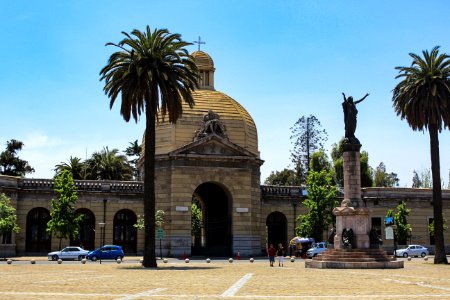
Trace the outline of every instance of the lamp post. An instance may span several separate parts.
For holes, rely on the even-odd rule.
[[[104,236],[105,230],[105,224],[107,223],[103,222],[99,222],[98,224],[100,228],[100,235],[101,241],[100,248],[104,245],[104,240],[105,234]],[[100,261],[100,265],[101,263],[102,255],[102,251],[101,250],[99,251]]]

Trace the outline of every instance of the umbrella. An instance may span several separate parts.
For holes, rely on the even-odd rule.
[[[298,236],[291,239],[290,244],[292,245],[300,243],[305,243],[314,242],[314,239],[313,238],[309,238],[299,237]]]

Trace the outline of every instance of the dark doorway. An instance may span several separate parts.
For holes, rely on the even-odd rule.
[[[266,220],[267,232],[267,236],[268,246],[272,243],[276,249],[280,242],[287,249],[287,220],[285,215],[279,212],[273,212],[268,215]]]
[[[124,252],[129,253],[137,253],[137,249],[136,228],[132,225],[136,224],[137,220],[136,214],[132,211],[127,209],[122,209],[115,214],[114,221],[114,230],[113,234],[114,238],[113,241],[114,245],[122,246]]]
[[[192,255],[221,256],[227,257],[231,255],[232,238],[231,229],[230,201],[224,189],[218,185],[213,183],[203,183],[194,191],[194,197],[202,211],[202,233],[201,242],[196,244],[192,247]]]
[[[91,210],[84,208],[76,210],[77,214],[82,214],[84,217],[82,221],[79,225],[79,234],[77,239],[71,239],[71,245],[76,246],[80,246],[87,250],[95,250],[95,217]]]
[[[26,233],[26,252],[33,253],[47,253],[51,251],[51,236],[46,232],[47,224],[50,219],[50,213],[47,209],[38,207],[33,209],[29,212],[27,216]]]

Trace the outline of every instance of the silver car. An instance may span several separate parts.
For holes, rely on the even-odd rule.
[[[89,251],[87,250],[81,249],[83,248],[73,246],[69,246],[59,251],[56,251],[48,253],[48,260],[52,260],[55,261],[59,259],[65,260],[66,259],[75,259],[80,260],[84,258],[85,258]]]
[[[412,256],[423,257],[427,256],[429,252],[427,248],[420,245],[409,245],[407,248],[396,250],[396,256],[405,257]]]

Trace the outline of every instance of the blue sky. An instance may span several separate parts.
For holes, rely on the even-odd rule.
[[[369,155],[369,164],[373,167],[384,161],[388,172],[397,172],[402,186],[410,186],[414,170],[420,171],[430,167],[428,132],[415,132],[396,115],[392,107],[392,90],[398,81],[395,66],[410,66],[409,52],[419,53],[440,44],[442,52],[450,53],[449,19],[450,1],[349,1],[252,1],[248,0],[206,1],[27,1],[2,1],[0,12],[0,26],[2,67],[0,78],[0,151],[4,149],[7,140],[14,138],[25,142],[25,149],[19,154],[37,170],[27,177],[43,178],[52,177],[54,166],[72,156],[84,157],[107,146],[124,150],[130,142],[141,138],[144,130],[144,118],[138,123],[123,121],[116,106],[109,111],[109,101],[102,91],[103,85],[99,80],[99,72],[114,49],[104,43],[122,40],[121,31],[144,30],[146,25],[156,28],[165,28],[174,33],[180,33],[185,40],[194,41],[200,36],[206,43],[201,49],[211,55],[216,65],[215,87],[240,102],[254,118],[258,129],[260,155],[265,162],[261,170],[261,182],[274,170],[280,170],[290,165],[290,127],[303,115],[316,115],[329,135],[326,151],[344,135],[341,92],[359,98],[369,91],[370,96],[359,105],[357,136]],[[450,166],[450,130],[445,130],[440,135],[441,166],[442,178],[447,186]],[[197,46],[190,46],[189,51],[197,50]]]

